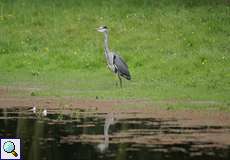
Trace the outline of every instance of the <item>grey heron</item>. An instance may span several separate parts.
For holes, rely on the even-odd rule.
[[[120,83],[120,87],[122,87],[122,78],[120,77],[123,77],[128,80],[131,80],[131,76],[127,65],[123,59],[119,55],[114,52],[111,52],[109,48],[108,39],[108,27],[106,26],[102,26],[97,29],[100,32],[104,33],[104,52],[107,63],[108,68],[118,76]]]

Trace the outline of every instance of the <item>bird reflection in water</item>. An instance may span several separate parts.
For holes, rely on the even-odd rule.
[[[106,116],[104,127],[104,142],[97,145],[98,150],[102,153],[104,153],[109,147],[109,133],[108,135],[110,125],[111,125],[115,124],[114,115],[114,113],[108,113]]]

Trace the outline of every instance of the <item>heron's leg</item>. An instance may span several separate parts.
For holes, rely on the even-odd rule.
[[[122,80],[119,73],[118,72],[118,77],[120,82],[120,86],[122,89]]]
[[[117,78],[115,82],[116,88],[118,85],[118,83]],[[116,77],[117,76],[119,75],[115,75],[115,79]]]

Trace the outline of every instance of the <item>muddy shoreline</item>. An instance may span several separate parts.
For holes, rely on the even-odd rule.
[[[38,110],[41,109],[47,109],[49,114],[55,114],[72,115],[72,113],[77,111],[82,110],[85,116],[94,117],[99,117],[105,119],[108,114],[113,114],[117,122],[124,123],[132,123],[130,124],[145,123],[146,118],[147,119],[151,120],[146,122],[150,126],[163,125],[159,130],[130,130],[127,132],[119,132],[110,136],[111,140],[111,143],[124,143],[149,144],[160,144],[162,145],[169,144],[167,145],[181,143],[185,141],[207,142],[213,147],[217,146],[221,147],[230,146],[230,116],[228,112],[209,110],[169,110],[165,108],[161,108],[156,104],[141,100],[103,100],[97,99],[93,100],[70,98],[59,98],[25,97],[16,97],[8,96],[2,88],[0,91],[0,109],[9,108],[18,108],[27,110],[29,108],[36,106]],[[99,142],[102,140],[100,135],[84,135],[86,134],[78,136],[70,135],[62,139],[67,143],[69,139],[71,143],[75,141],[78,142],[92,143]],[[198,101],[195,103],[208,103],[206,102]],[[170,103],[168,100],[164,103]],[[93,124],[85,124],[90,126]],[[155,133],[152,136],[151,133]]]

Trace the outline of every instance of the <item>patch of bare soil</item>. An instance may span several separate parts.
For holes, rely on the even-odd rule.
[[[0,88],[0,97],[2,97],[6,95],[7,95],[7,89]]]

